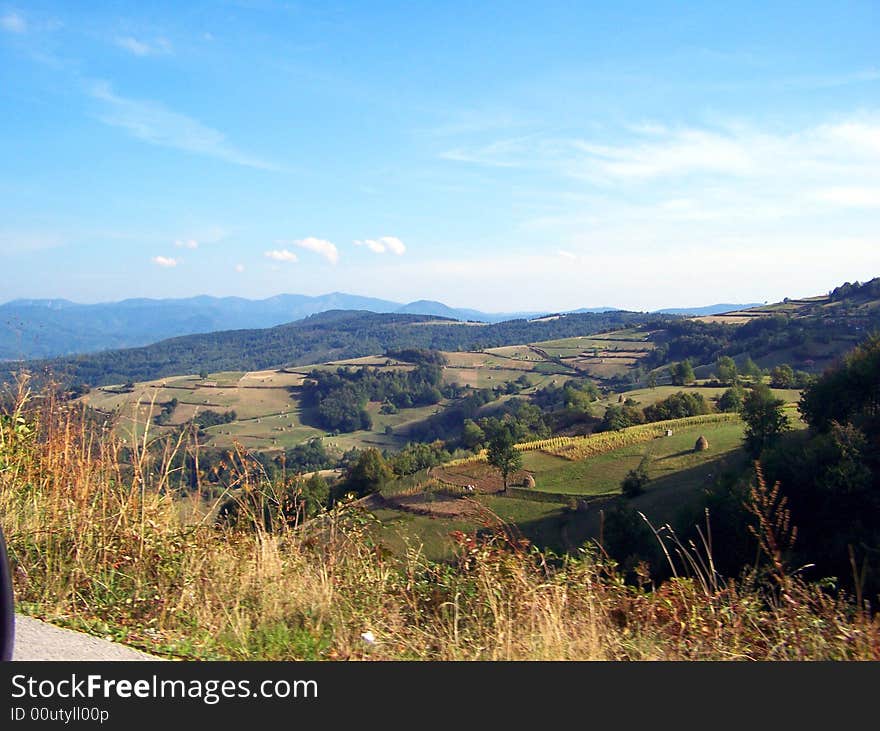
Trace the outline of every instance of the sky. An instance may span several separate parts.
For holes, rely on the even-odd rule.
[[[825,293],[838,284],[880,276],[880,2],[354,2],[293,3],[280,0],[84,3],[0,0],[0,302],[18,298],[64,298],[86,303],[140,297],[315,295],[340,291],[402,301],[427,299],[490,311],[552,311],[601,306],[640,310],[730,302],[760,302]]]

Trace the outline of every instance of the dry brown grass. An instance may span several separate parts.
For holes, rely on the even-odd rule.
[[[391,557],[376,536],[369,515],[354,508],[337,508],[303,527],[276,519],[274,532],[258,527],[220,530],[206,521],[184,523],[178,505],[181,476],[173,467],[175,454],[192,448],[185,439],[151,443],[149,432],[129,453],[113,434],[112,425],[90,424],[82,410],[46,396],[32,396],[22,387],[11,410],[0,418],[0,516],[9,544],[19,606],[28,612],[175,657],[249,659],[495,659],[880,659],[880,626],[870,615],[789,575],[786,582],[749,580],[722,582],[695,559],[684,560],[690,546],[669,554],[679,565],[678,577],[655,588],[644,571],[642,586],[629,586],[598,550],[563,559],[542,553],[500,531],[487,538],[457,533],[458,559],[452,564],[429,563],[417,551]],[[263,496],[274,507],[276,487],[240,461],[233,483],[244,495]],[[757,510],[771,510],[775,498],[756,502]],[[369,644],[360,635],[369,630],[377,637]]]

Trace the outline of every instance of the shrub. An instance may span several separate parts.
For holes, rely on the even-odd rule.
[[[645,488],[649,481],[649,477],[646,468],[646,458],[643,458],[639,465],[634,469],[629,471],[621,483],[621,489],[624,496],[628,498],[635,497],[643,493]]]

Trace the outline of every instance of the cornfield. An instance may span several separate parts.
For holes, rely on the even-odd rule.
[[[649,441],[664,436],[668,428],[674,431],[702,425],[740,421],[739,415],[731,413],[717,413],[656,422],[626,428],[620,431],[604,432],[570,440],[561,444],[537,448],[546,453],[574,461],[581,460],[625,447]]]

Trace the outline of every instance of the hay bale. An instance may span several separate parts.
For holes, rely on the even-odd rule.
[[[709,443],[705,436],[701,435],[697,440],[694,447],[694,452],[704,451],[709,449]]]
[[[531,489],[535,488],[536,483],[534,478],[530,473],[526,473],[522,483],[524,488]]]

